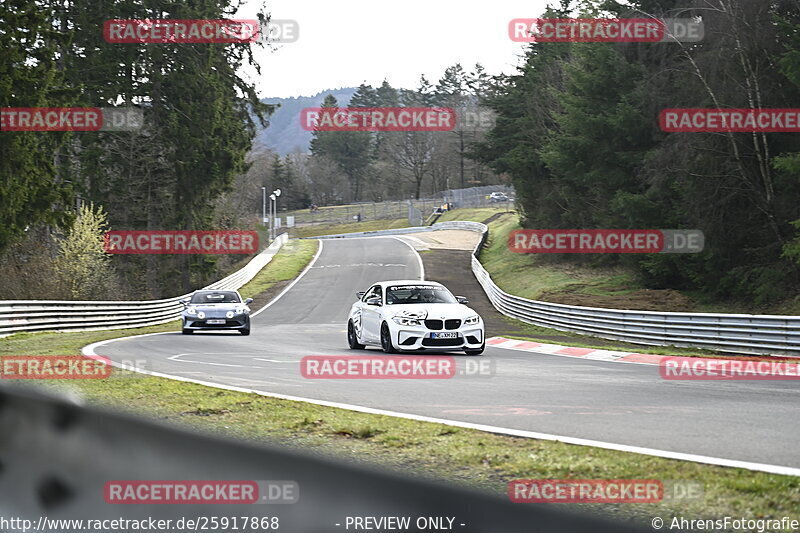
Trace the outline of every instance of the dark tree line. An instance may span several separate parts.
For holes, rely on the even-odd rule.
[[[698,17],[705,25],[705,39],[698,43],[532,43],[515,75],[500,79],[484,102],[498,113],[497,124],[473,155],[500,173],[508,173],[516,188],[523,226],[533,228],[699,228],[706,233],[706,250],[697,255],[606,256],[599,261],[624,263],[636,269],[651,288],[669,287],[698,290],[716,298],[743,298],[759,304],[782,299],[797,289],[798,278],[800,199],[800,136],[794,133],[663,133],[658,126],[658,111],[667,108],[793,108],[800,100],[800,7],[795,0],[759,1],[737,0],[636,0],[626,7],[614,1],[565,3],[544,15],[548,17],[602,16],[683,18]]]
[[[254,88],[237,74],[244,63],[253,65],[252,44],[114,44],[104,41],[102,30],[106,19],[229,19],[239,6],[238,2],[163,0],[8,0],[0,10],[2,60],[0,64],[0,107],[77,107],[136,106],[144,111],[144,127],[135,132],[83,132],[79,133],[5,132],[0,137],[0,195],[4,200],[0,214],[0,251],[25,254],[19,243],[31,226],[45,224],[55,229],[69,225],[77,198],[104,207],[112,229],[218,229],[215,200],[231,188],[234,178],[248,168],[245,159],[255,132],[254,119],[264,122],[272,107],[259,102]],[[175,279],[180,279],[181,290],[188,290],[217,275],[220,266],[215,256],[117,256],[114,261],[134,294],[156,296],[176,290]]]
[[[315,200],[322,203],[350,201],[375,201],[432,195],[447,189],[495,183],[499,177],[482,163],[469,157],[469,149],[484,136],[493,117],[491,110],[478,104],[489,86],[490,78],[479,64],[470,73],[458,64],[446,69],[441,79],[433,86],[423,75],[416,89],[396,89],[385,81],[378,87],[361,84],[347,106],[352,108],[401,107],[451,107],[459,118],[453,130],[441,132],[421,131],[389,132],[345,131],[315,131],[311,145],[311,159],[309,163],[309,179]],[[326,108],[344,107],[330,94],[322,105]]]

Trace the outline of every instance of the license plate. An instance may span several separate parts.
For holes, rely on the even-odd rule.
[[[214,325],[225,324],[226,321],[221,319],[209,319],[205,322],[210,325]]]
[[[453,339],[458,338],[458,334],[455,332],[444,332],[440,333],[431,333],[431,338],[434,339]]]

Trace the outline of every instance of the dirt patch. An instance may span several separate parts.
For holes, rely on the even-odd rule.
[[[692,312],[696,307],[690,298],[679,292],[671,289],[659,290],[640,289],[632,292],[626,292],[627,289],[619,288],[620,294],[597,295],[593,294],[583,294],[574,292],[548,291],[544,292],[540,299],[544,301],[569,305],[618,309],[630,309],[669,312]],[[575,290],[574,285],[570,290]]]
[[[433,232],[408,234],[400,236],[410,242],[419,244],[429,249],[439,249],[462,250],[469,251],[474,250],[480,239],[480,233],[464,230],[438,230]]]
[[[482,222],[482,223],[487,225],[492,222],[505,215],[512,213],[513,212],[508,212],[496,213],[491,216]]]

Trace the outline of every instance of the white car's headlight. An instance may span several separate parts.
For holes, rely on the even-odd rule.
[[[427,317],[427,311],[406,311],[394,316],[392,319],[396,324],[407,326],[420,326],[422,321]]]
[[[399,315],[392,318],[394,322],[400,325],[407,326],[421,326],[421,319]]]
[[[464,325],[475,325],[479,323],[480,321],[480,316],[478,315],[474,315],[469,317],[464,320]]]
[[[196,308],[192,307],[188,307],[186,310],[187,314],[192,315],[198,314]]]
[[[205,318],[205,313],[201,311],[197,313],[197,317],[202,320],[203,319]]]
[[[226,314],[226,318],[231,319],[235,316],[235,315],[234,311],[228,311]]]

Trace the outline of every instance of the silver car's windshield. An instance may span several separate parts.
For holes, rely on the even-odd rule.
[[[440,286],[426,285],[399,285],[397,286],[388,286],[386,292],[386,303],[390,305],[393,304],[458,303],[455,298],[446,288]]]
[[[192,296],[191,301],[192,304],[201,304],[224,303],[240,303],[240,299],[236,292],[224,292],[208,292],[196,293]]]

